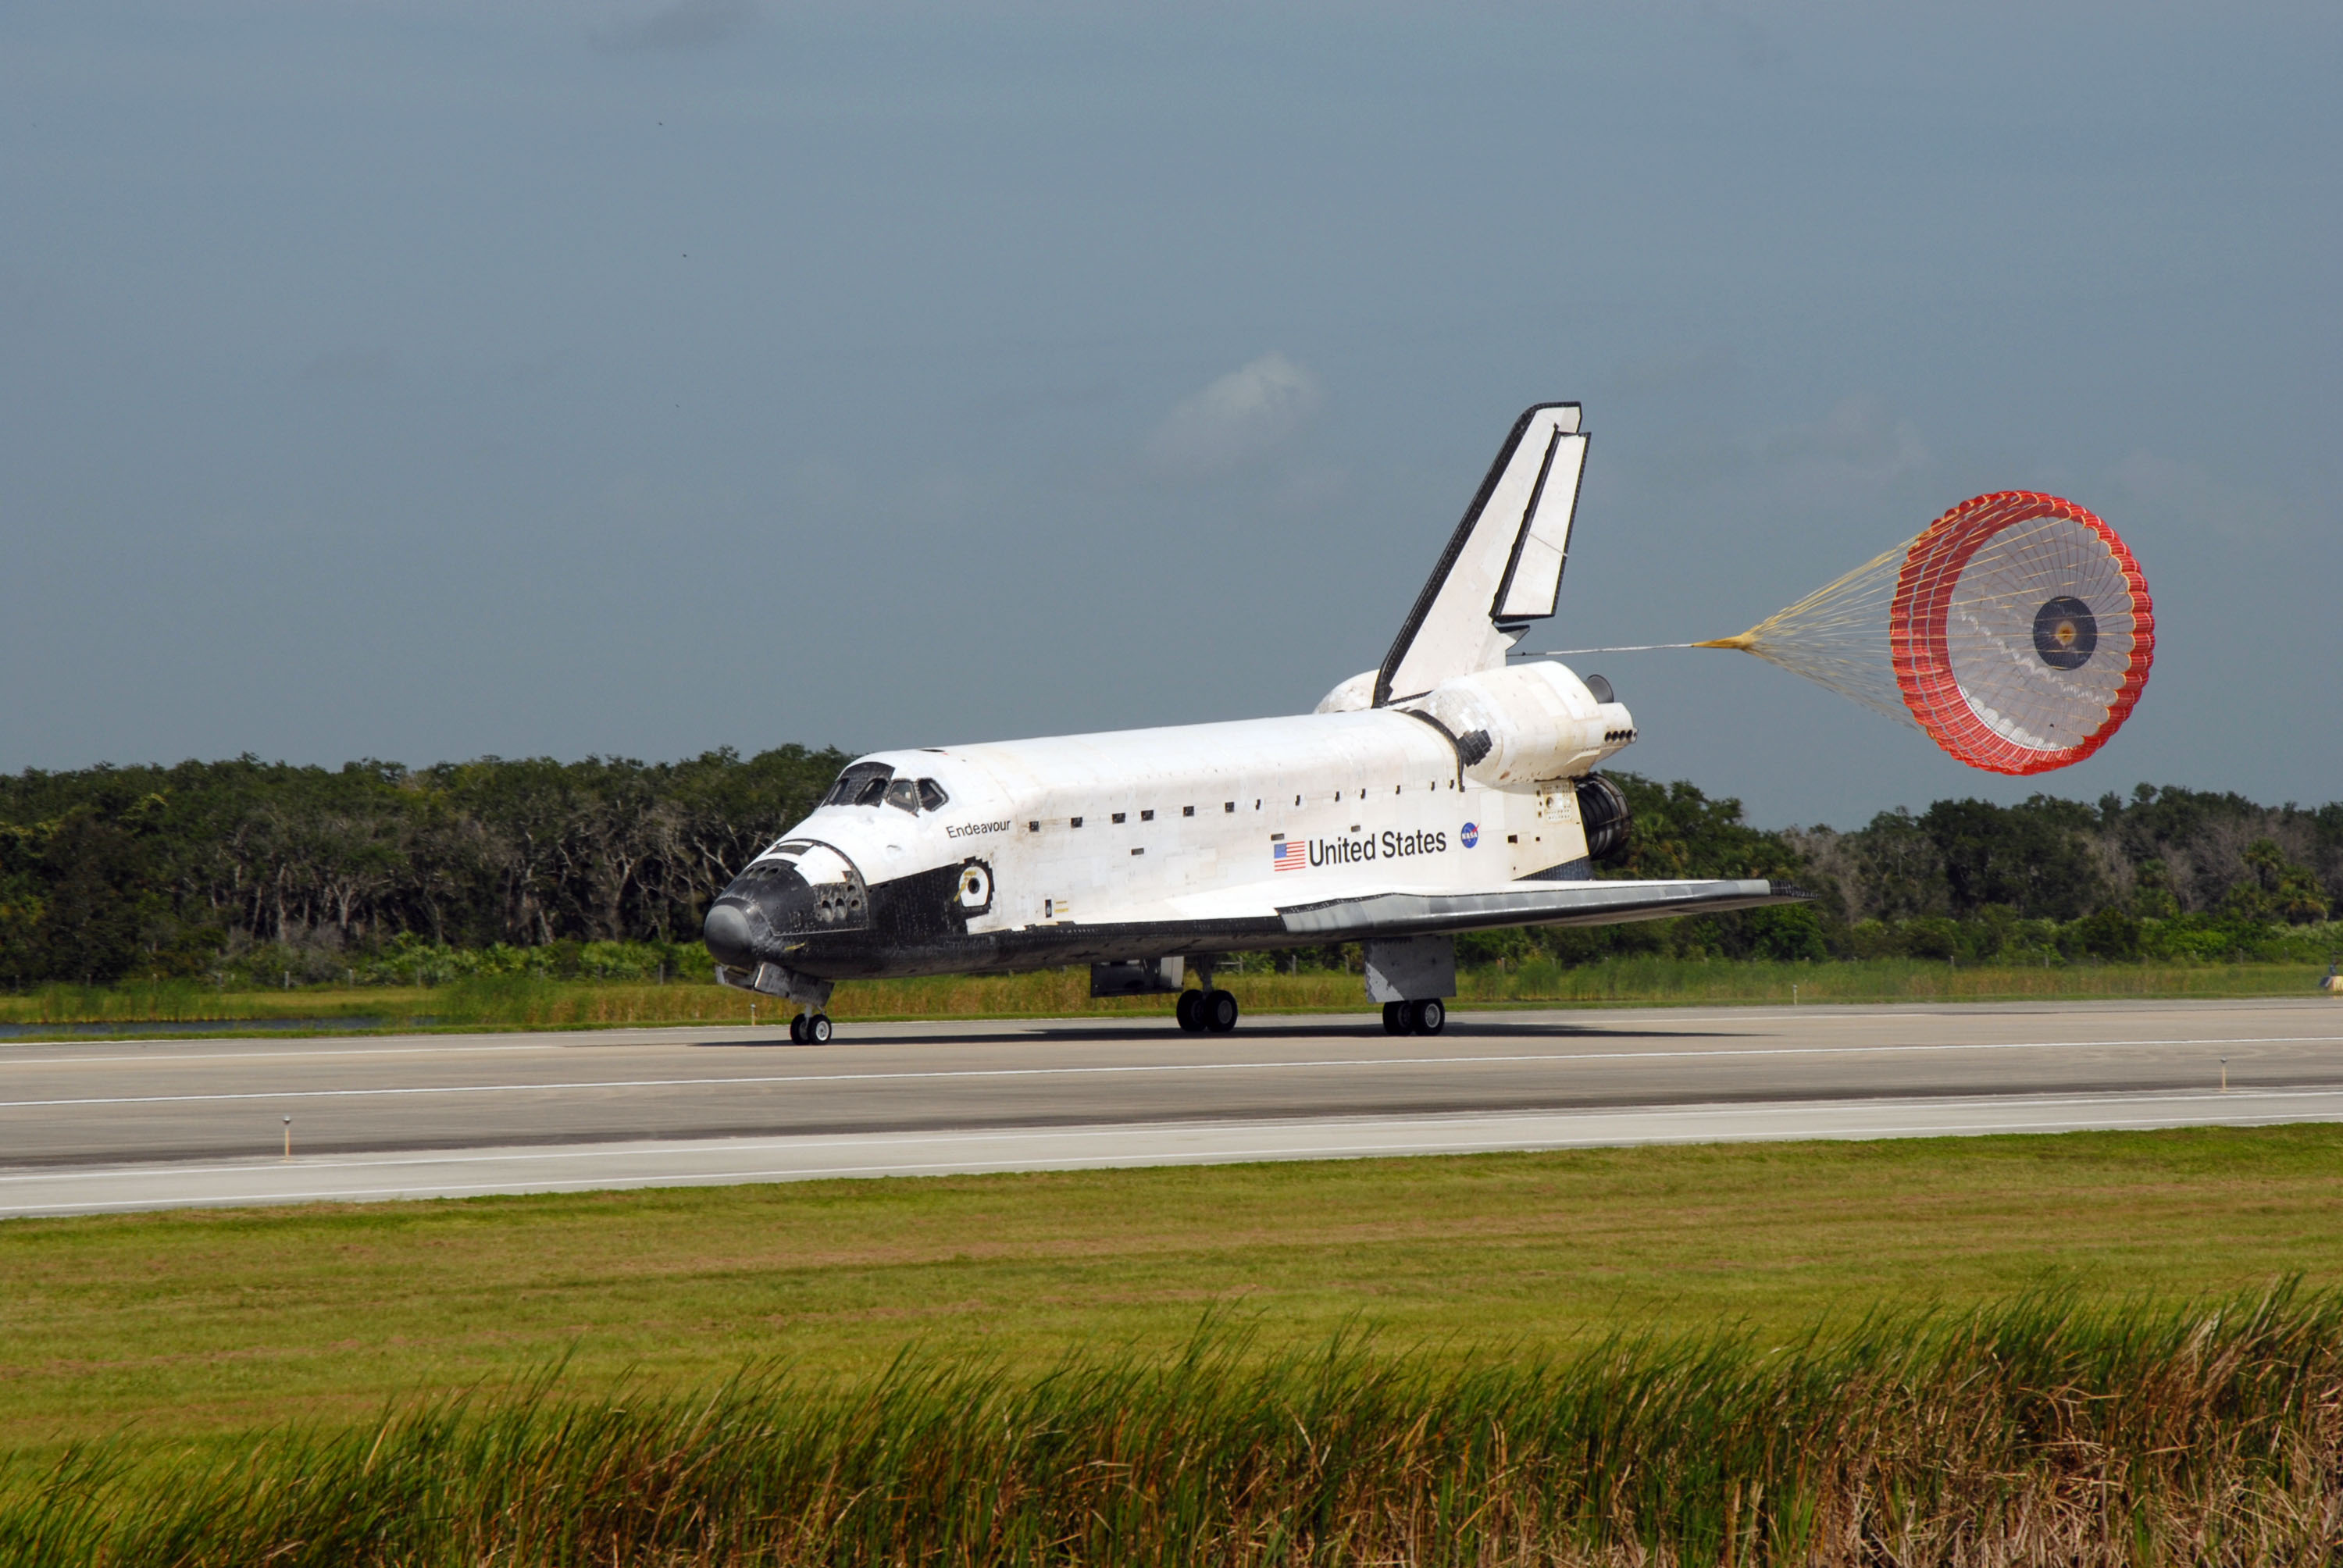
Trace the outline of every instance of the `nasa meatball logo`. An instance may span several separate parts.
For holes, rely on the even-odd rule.
[[[1461,840],[1465,848],[1470,849],[1475,846],[1479,836],[1476,824],[1469,821],[1463,825],[1460,834]]]

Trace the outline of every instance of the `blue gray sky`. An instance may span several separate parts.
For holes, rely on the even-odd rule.
[[[1579,398],[1594,440],[1554,647],[1734,632],[1981,490],[2047,488],[2097,508],[2133,542],[2159,604],[2160,660],[2137,714],[2098,759],[2041,780],[2001,780],[1946,760],[1921,737],[1742,655],[1671,652],[1599,659],[1643,730],[1626,765],[1742,797],[1758,822],[1838,822],[1949,794],[2091,796],[2147,779],[2308,801],[2343,797],[2343,12],[2326,6],[1186,5],[641,3],[31,4],[0,9],[0,769],[255,754],[299,761],[605,752],[653,758],[792,740],[866,749],[1295,711],[1380,656],[1514,415],[1532,400]]]

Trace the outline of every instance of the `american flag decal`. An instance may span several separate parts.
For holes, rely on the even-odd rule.
[[[1307,868],[1306,844],[1298,841],[1282,840],[1272,843],[1273,870],[1282,871]]]

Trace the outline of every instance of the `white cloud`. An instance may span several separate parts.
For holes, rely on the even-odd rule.
[[[1814,424],[1776,428],[1758,440],[1755,452],[1767,469],[1767,484],[1780,498],[1803,504],[1827,505],[1865,502],[1878,498],[1893,482],[1932,467],[1933,456],[1910,419],[1894,417],[1876,397],[1857,395],[1840,401],[1823,419]]]
[[[1218,379],[1178,405],[1147,438],[1145,452],[1151,466],[1165,476],[1177,478],[1204,478],[1224,474],[1260,461],[1286,445],[1306,427],[1323,403],[1322,385],[1311,370],[1273,351]]]
[[[386,347],[342,347],[319,354],[303,368],[302,378],[313,382],[345,383],[375,382],[387,380],[395,371],[392,357]]]
[[[2312,531],[2309,513],[2296,501],[2253,487],[2218,482],[2204,467],[2139,447],[2110,468],[2109,479],[2122,489],[2133,507],[2162,522],[2205,528],[2237,540],[2279,541]]]
[[[704,48],[724,44],[746,32],[758,16],[752,0],[680,0],[638,22],[597,35],[602,46],[621,52]]]
[[[1619,391],[1633,394],[1669,391],[1712,385],[1727,378],[1737,368],[1734,349],[1720,343],[1700,347],[1682,347],[1660,351],[1621,362],[1612,375]]]
[[[1765,440],[1765,455],[1776,459],[1805,460],[1840,465],[1862,474],[1890,477],[1927,465],[1930,455],[1909,419],[1892,418],[1876,397],[1860,395],[1843,399],[1818,423],[1779,429]]]

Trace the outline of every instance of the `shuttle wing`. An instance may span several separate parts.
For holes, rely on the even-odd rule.
[[[1529,925],[1610,924],[1803,901],[1811,896],[1791,885],[1761,879],[1704,879],[1701,880],[1517,883],[1483,890],[1448,892],[1402,890],[1366,893],[1280,908],[1278,913],[1289,931],[1330,941],[1443,933]]]
[[[1141,917],[1126,929],[1192,930],[1199,935],[1245,927],[1253,934],[1274,932],[1314,941],[1356,940],[1368,937],[1424,935],[1530,925],[1579,925],[1620,923],[1804,901],[1812,896],[1790,884],[1760,879],[1682,879],[1678,880],[1521,881],[1463,890],[1354,888],[1336,896],[1298,903],[1281,902],[1282,888],[1258,883],[1173,900],[1172,920]]]

